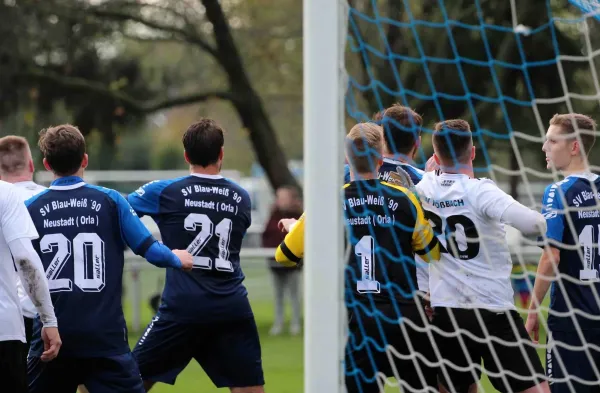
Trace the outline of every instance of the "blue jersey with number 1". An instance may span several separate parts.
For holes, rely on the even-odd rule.
[[[543,212],[548,226],[546,236],[550,245],[560,250],[560,261],[558,267],[561,280],[552,282],[550,298],[551,302],[548,323],[550,329],[554,331],[570,331],[579,328],[586,330],[591,329],[600,329],[600,305],[595,293],[600,294],[600,250],[598,246],[600,237],[600,209],[597,193],[600,189],[600,176],[589,174],[572,175],[563,180],[547,187],[543,199]],[[561,312],[565,315],[556,315]]]
[[[60,353],[65,356],[84,357],[105,357],[124,354],[129,351],[126,326],[121,303],[124,250],[127,245],[138,255],[143,255],[155,243],[155,239],[141,222],[125,199],[117,191],[87,184],[79,177],[72,176],[55,180],[49,189],[29,199],[26,204],[39,235],[33,244],[44,266],[63,344]],[[38,317],[35,323],[31,351],[32,356],[39,356],[44,351],[40,336],[41,325]]]
[[[251,205],[249,195],[243,188],[231,181],[220,176],[194,174],[176,179],[150,182],[128,196],[128,201],[138,214],[151,216],[158,225],[164,244],[172,249],[187,249],[194,257],[194,269],[190,272],[167,269],[165,285],[159,310],[162,319],[184,322],[205,322],[233,320],[253,316],[247,297],[247,291],[242,282],[245,278],[240,265],[240,252],[243,238],[251,222]]]

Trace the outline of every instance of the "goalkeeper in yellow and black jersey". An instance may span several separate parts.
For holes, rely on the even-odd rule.
[[[346,384],[348,392],[379,392],[376,374],[399,377],[406,391],[421,391],[427,388],[437,389],[436,368],[426,366],[424,359],[431,363],[436,361],[430,339],[423,330],[428,323],[417,287],[415,254],[420,255],[425,261],[438,260],[440,255],[438,243],[416,196],[407,189],[378,180],[378,170],[382,163],[383,135],[382,128],[372,122],[355,125],[347,136],[346,155],[351,168],[352,181],[344,186],[344,210],[346,226],[347,244],[352,249],[346,262],[345,296],[349,319],[349,338],[346,349]],[[291,267],[301,262],[304,252],[304,223],[307,218],[303,215],[297,222],[283,220],[283,225],[290,231],[276,252],[276,260]],[[385,347],[390,344],[400,356],[393,356],[393,365],[389,360]]]

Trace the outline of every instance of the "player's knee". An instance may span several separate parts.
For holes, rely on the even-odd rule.
[[[254,386],[250,387],[239,387],[231,388],[231,393],[264,393],[264,386]]]

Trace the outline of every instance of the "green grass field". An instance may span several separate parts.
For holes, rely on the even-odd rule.
[[[303,338],[286,335],[274,337],[267,335],[273,318],[270,281],[265,263],[256,262],[247,264],[244,268],[247,278],[246,282],[259,329],[261,339],[264,371],[266,383],[265,390],[269,393],[303,393]],[[158,393],[218,393],[228,391],[227,389],[216,389],[198,364],[193,360],[180,375],[175,386],[157,384],[151,392]],[[159,269],[151,269],[143,271],[140,276],[142,281],[142,297],[143,301],[141,313],[143,326],[152,318],[152,312],[147,301],[150,294],[156,291],[157,285],[163,273]],[[126,299],[125,306],[127,321],[131,324],[131,306],[129,302],[130,286],[126,291]],[[495,392],[485,375],[482,379],[482,385],[486,393]],[[130,343],[132,348],[142,332],[134,332],[130,328]],[[385,392],[400,392],[397,387],[388,387]],[[540,342],[545,342],[545,332],[541,332]],[[544,353],[541,349],[538,354],[543,358]]]

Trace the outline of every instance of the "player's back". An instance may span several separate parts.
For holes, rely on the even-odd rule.
[[[502,192],[491,180],[470,178],[466,175],[443,173],[439,175],[429,171],[417,187],[426,218],[431,222],[443,248],[440,262],[430,265],[430,285],[432,305],[445,307],[497,309],[502,310],[514,308],[513,292],[510,281],[512,263],[503,225],[497,218],[514,200]]]
[[[129,195],[128,200],[137,213],[152,216],[159,227],[163,243],[172,249],[187,249],[194,257],[194,268],[192,272],[184,272],[168,269],[159,312],[162,318],[186,322],[218,321],[238,318],[253,315],[247,297],[247,291],[243,284],[244,276],[240,263],[240,252],[243,238],[251,222],[250,196],[242,187],[221,176],[192,174],[178,179],[151,182]]]
[[[29,199],[26,203],[40,237],[33,244],[41,259],[45,269],[63,343],[61,353],[68,356],[92,357],[117,355],[128,352],[127,332],[121,302],[125,242],[121,231],[125,214],[133,215],[122,196],[114,190],[88,185],[77,177],[65,177],[54,181],[49,189]],[[40,324],[36,321],[32,346],[33,354],[39,356],[43,349],[39,336]],[[149,239],[139,239],[140,243]]]
[[[418,198],[405,188],[379,181],[378,179],[352,181],[344,187],[344,210],[347,235],[351,247],[346,270],[346,304],[352,308],[355,301],[369,304],[371,300],[381,304],[414,303],[413,295],[417,288],[415,257],[415,234],[425,220],[418,213]],[[429,232],[430,240],[434,237]]]
[[[553,330],[575,330],[578,326],[582,329],[600,329],[600,306],[599,302],[600,290],[600,255],[599,243],[600,235],[600,208],[598,204],[600,185],[600,176],[593,174],[572,175],[546,188],[543,208],[548,226],[548,239],[550,245],[560,249],[560,262],[558,266],[560,280],[552,283],[550,309],[567,315],[561,316],[551,311],[548,317],[548,325]],[[576,315],[577,323],[573,320],[572,315]]]

